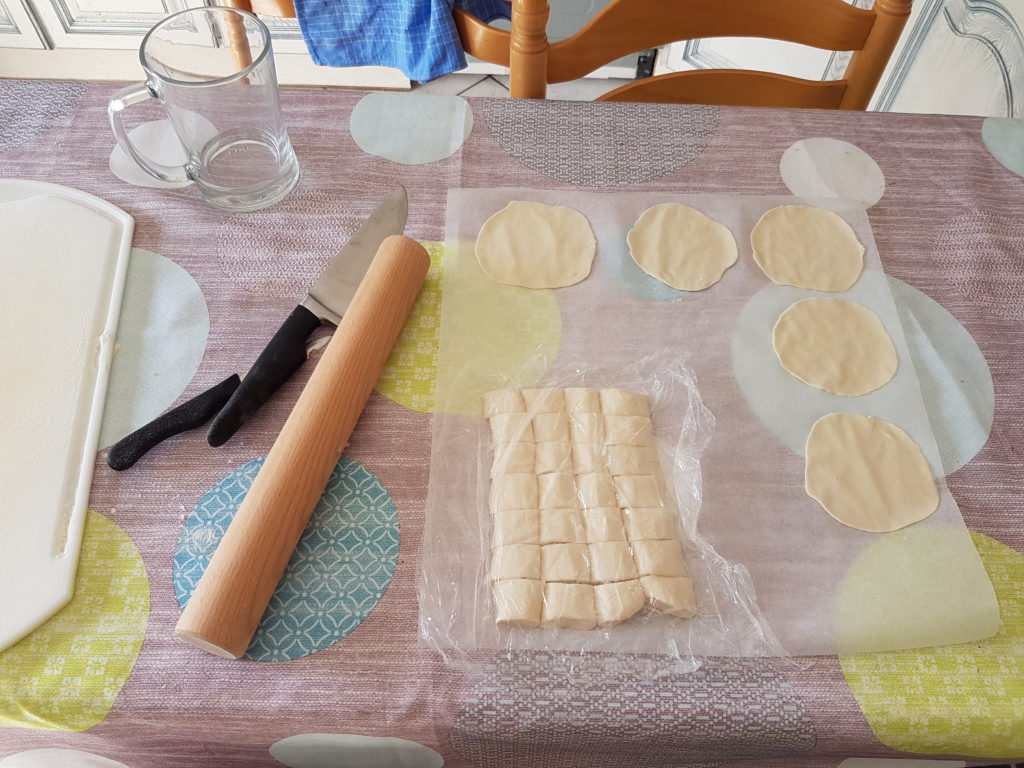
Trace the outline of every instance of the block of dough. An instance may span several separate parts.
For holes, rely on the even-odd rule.
[[[607,445],[653,446],[653,432],[650,417],[639,416],[605,415],[605,433]]]
[[[538,497],[538,477],[531,473],[512,473],[499,476],[494,479],[491,489],[491,510],[496,511],[501,510],[534,509],[539,508]]]
[[[584,518],[580,510],[573,508],[565,508],[561,509],[544,509],[539,512],[539,544],[569,543],[586,543],[586,527]]]
[[[535,442],[569,441],[569,430],[567,416],[562,412],[537,413],[532,419],[532,427]]]
[[[556,472],[565,473],[572,473],[572,459],[569,441],[559,440],[536,443],[534,470],[537,475]]]
[[[688,576],[681,544],[675,538],[666,540],[639,540],[631,543],[633,555],[640,576]]]
[[[560,543],[541,546],[541,572],[544,582],[588,583],[591,581],[591,572],[588,545],[581,543]]]
[[[614,626],[632,617],[644,606],[645,596],[639,580],[635,580],[613,583],[601,584],[594,586],[597,620],[597,626],[603,628]]]
[[[650,416],[649,397],[645,394],[619,389],[604,389],[600,391],[601,409],[605,415]]]
[[[624,541],[608,541],[589,544],[589,556],[592,582],[597,583],[603,583],[623,581],[636,579],[639,574],[628,544]]]
[[[660,473],[660,466],[655,448],[648,446],[616,445],[608,445],[607,450],[607,459],[609,471],[613,476],[632,475],[653,475]]]
[[[587,584],[547,583],[544,589],[544,602],[542,612],[541,626],[549,628],[564,628],[586,630],[595,628],[597,622],[594,586]]]
[[[519,544],[540,544],[539,510],[533,509],[524,510],[499,510],[493,514],[493,525],[492,548]]]
[[[578,412],[569,414],[570,439],[575,443],[596,444],[603,444],[605,440],[604,420],[602,414],[591,412]]]
[[[492,438],[492,446],[496,447],[514,442],[535,442],[529,415],[523,412],[498,413],[490,418],[490,423]]]
[[[491,469],[491,476],[496,477],[506,474],[531,473],[535,471],[535,444],[531,442],[512,442],[495,448],[495,456]]]
[[[625,475],[612,478],[614,485],[619,506],[623,508],[645,508],[664,506],[667,500],[667,494],[662,481],[659,475]]]
[[[564,390],[565,408],[570,413],[595,412],[600,412],[601,406],[599,390],[588,388],[567,388]]]
[[[560,412],[565,409],[563,390],[558,388],[531,388],[521,390],[526,410],[532,414]]]
[[[537,476],[539,495],[539,508],[547,509],[566,508],[578,508],[579,504],[573,475],[566,473],[550,473]]]
[[[524,402],[519,390],[513,389],[502,389],[489,392],[483,395],[483,403],[484,415],[488,418],[501,413],[520,412],[525,411]]]
[[[510,627],[533,628],[540,625],[543,607],[543,582],[532,579],[513,579],[493,582],[493,594],[495,603],[496,625]]]
[[[590,473],[576,476],[576,484],[578,488],[580,503],[584,509],[617,507],[616,487],[610,474],[604,473]]]
[[[602,508],[586,509],[581,513],[585,522],[586,539],[588,543],[611,541],[625,541],[626,537],[622,512],[617,508]]]
[[[678,538],[678,519],[675,512],[668,508],[661,507],[657,508],[627,508],[622,511],[627,538],[631,542],[645,540],[674,539]]]
[[[691,580],[684,576],[641,576],[640,582],[648,603],[657,611],[682,618],[691,618],[697,614],[696,599]]]
[[[492,551],[492,563],[490,577],[492,581],[515,579],[541,579],[541,549],[540,545],[524,544],[517,544],[497,548]]]
[[[572,470],[577,475],[604,471],[606,467],[605,447],[600,444],[580,443],[572,442],[571,448],[573,463]]]

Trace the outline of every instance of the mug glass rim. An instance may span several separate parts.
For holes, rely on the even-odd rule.
[[[163,82],[184,87],[207,87],[220,85],[243,78],[257,68],[271,53],[271,40],[269,28],[254,14],[241,9],[227,6],[203,6],[184,9],[166,17],[151,28],[144,37],[139,49],[140,64],[145,72]],[[157,72],[147,64],[146,48],[151,36],[166,25],[178,18],[189,14],[206,15],[212,12],[223,12],[236,14],[244,19],[248,18],[254,22],[261,35],[263,47],[259,55],[247,66],[229,75],[213,79],[198,81],[188,81],[171,78]]]

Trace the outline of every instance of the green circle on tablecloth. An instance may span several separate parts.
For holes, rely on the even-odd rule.
[[[995,159],[1007,169],[1019,175],[1024,177],[1024,120],[1015,118],[989,117],[984,120],[982,127],[982,137],[986,147]]]
[[[350,131],[354,141],[365,152],[400,164],[417,165],[436,162],[452,155],[460,148],[472,131],[473,115],[467,101],[458,96],[426,93],[397,93],[375,92],[367,95],[356,104],[350,116]]]

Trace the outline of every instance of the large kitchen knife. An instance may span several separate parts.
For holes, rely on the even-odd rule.
[[[214,447],[222,445],[241,427],[306,360],[306,340],[324,322],[337,326],[349,306],[381,243],[389,236],[402,234],[407,216],[407,195],[404,187],[399,187],[368,217],[344,247],[333,258],[305,298],[293,311],[260,355],[238,388],[212,421],[207,433],[207,442]]]

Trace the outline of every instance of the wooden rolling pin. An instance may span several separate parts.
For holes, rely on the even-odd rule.
[[[305,527],[341,455],[414,303],[429,268],[429,256],[419,243],[402,235],[384,239],[362,282],[256,478],[177,623],[176,634],[185,641],[219,656],[238,658],[244,654]]]

